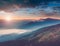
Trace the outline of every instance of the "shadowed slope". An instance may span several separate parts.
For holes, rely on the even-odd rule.
[[[46,27],[42,29],[40,29],[35,32],[32,32],[34,33],[29,35],[25,37],[22,37],[26,39],[18,39],[10,41],[5,42],[1,42],[0,45],[1,46],[60,46],[60,24],[57,25],[51,26],[50,27]]]

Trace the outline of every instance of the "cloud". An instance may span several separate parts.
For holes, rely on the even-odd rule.
[[[60,2],[59,0],[46,0],[48,1],[44,0],[0,0],[0,9],[4,9],[15,8],[19,8],[17,7],[21,8],[22,6],[22,8],[27,7],[35,7],[41,5],[46,5],[50,2]],[[52,5],[50,4],[49,4],[50,6]],[[54,5],[53,3],[52,7]],[[8,6],[8,7],[7,8],[7,6]]]
[[[20,34],[24,33],[29,32],[29,31],[21,29],[1,29],[0,31],[0,35],[4,35],[16,33],[14,34]]]
[[[4,11],[5,12],[4,15],[9,15],[8,14],[8,12],[11,16],[12,13],[12,16],[18,16],[19,17],[20,15],[20,19],[29,19],[36,20],[50,18],[54,18],[59,19],[60,17],[60,2],[59,4],[60,1],[56,0],[55,1],[51,0],[46,1],[42,0],[1,0],[0,3],[1,1],[0,6],[0,11]],[[1,12],[0,14],[1,16]],[[7,14],[6,14],[6,13],[7,13]]]

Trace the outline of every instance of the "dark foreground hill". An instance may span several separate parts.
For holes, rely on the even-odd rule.
[[[60,24],[52,26],[49,27],[46,27],[42,29],[40,29],[35,32],[32,32],[34,33],[29,35],[26,37],[22,37],[25,39],[18,39],[5,42],[1,42],[0,45],[1,46],[60,46]]]

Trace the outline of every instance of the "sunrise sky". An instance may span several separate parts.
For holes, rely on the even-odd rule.
[[[45,1],[34,0],[36,1],[32,0],[31,1],[29,0],[11,0],[7,1],[9,0],[4,1],[6,0],[1,0],[0,3],[1,1],[0,6],[0,19],[6,20],[4,19],[8,18],[12,20],[39,20],[48,18],[59,19],[60,21],[60,11],[58,10],[60,10],[59,6],[60,8],[60,3],[59,3],[56,1],[48,1],[48,4],[47,1],[43,2]],[[18,2],[19,1],[21,2]],[[34,1],[34,2],[33,3],[33,1]]]

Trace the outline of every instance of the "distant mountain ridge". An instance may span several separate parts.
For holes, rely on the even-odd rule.
[[[60,20],[48,18],[46,19],[44,19],[36,21],[30,21],[20,26],[18,26],[18,28],[25,29],[32,29],[36,28],[41,27],[41,28],[46,27],[49,25],[59,24],[60,22]],[[26,21],[25,20],[25,22],[26,22]]]

